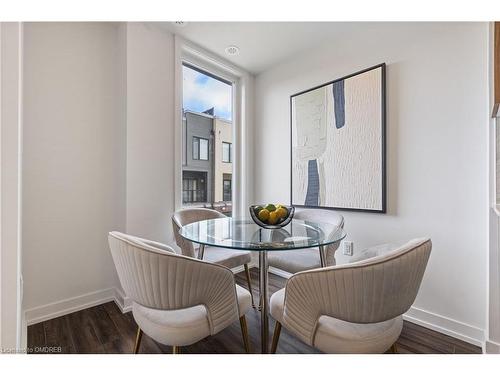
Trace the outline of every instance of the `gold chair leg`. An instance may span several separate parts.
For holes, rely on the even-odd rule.
[[[243,315],[244,316],[240,317],[240,324],[243,340],[244,346],[246,353],[251,353],[251,348],[249,338],[247,325],[245,316]]]
[[[178,346],[173,346],[172,349],[172,354],[180,354],[180,347]]]
[[[244,264],[244,267],[247,281],[248,285],[248,289],[251,295],[251,299],[252,307],[255,308],[254,298],[253,295],[251,283],[251,279],[249,269],[248,264]]]
[[[397,354],[397,347],[395,342],[391,347],[390,350],[391,353],[393,354]]]
[[[139,351],[140,345],[142,338],[143,333],[141,329],[138,327],[134,349],[134,354],[137,354]]]
[[[279,339],[281,330],[281,326],[280,322],[276,321],[273,337],[272,341],[271,352],[273,354],[275,354],[277,349]]]

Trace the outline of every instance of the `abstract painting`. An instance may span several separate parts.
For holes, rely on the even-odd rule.
[[[385,153],[385,64],[381,64],[291,96],[291,204],[300,207],[316,207],[377,212],[386,213]]]

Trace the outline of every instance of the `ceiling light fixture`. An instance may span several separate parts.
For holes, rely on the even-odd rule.
[[[232,45],[225,48],[225,51],[227,55],[234,56],[239,55],[240,51],[239,47]]]

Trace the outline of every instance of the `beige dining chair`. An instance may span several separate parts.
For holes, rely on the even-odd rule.
[[[179,233],[180,228],[184,226],[198,221],[222,218],[228,217],[215,210],[204,208],[187,208],[175,212],[172,217],[173,230],[177,246],[179,246],[183,255],[204,260],[213,263],[222,265],[229,268],[235,268],[243,265],[247,281],[249,291],[251,295],[252,307],[255,307],[252,290],[251,279],[248,265],[251,261],[251,253],[248,251],[235,250],[205,246],[202,252],[199,247],[195,247],[192,242],[183,238]]]
[[[276,353],[280,332],[282,326],[305,343],[327,353],[383,353],[392,348],[396,353],[395,343],[401,332],[403,324],[402,316],[412,305],[417,295],[432,248],[431,240],[424,238],[411,240],[404,245],[383,255],[353,263],[301,272],[293,275],[286,283],[286,287],[273,294],[270,301],[270,313],[276,321],[271,351]]]
[[[138,352],[143,332],[159,343],[173,347],[173,354],[180,353],[179,347],[190,345],[212,335],[216,334],[239,319],[246,352],[250,352],[250,347],[245,316],[251,305],[251,297],[249,292],[235,284],[234,276],[231,270],[223,266],[179,255],[166,245],[117,232],[109,232],[108,239],[111,252],[121,285],[127,296],[133,301],[132,312],[138,328],[134,350],[134,354]]]
[[[321,260],[320,251],[318,247],[312,248],[289,251],[273,251],[268,253],[268,262],[269,266],[285,271],[292,274],[297,272],[321,267]],[[298,209],[293,218],[299,220],[328,223],[343,229],[344,224],[344,220],[343,216],[333,211],[322,209]],[[333,244],[325,246],[325,252],[326,264],[323,266],[330,266],[335,265],[335,253],[340,245],[340,241]]]

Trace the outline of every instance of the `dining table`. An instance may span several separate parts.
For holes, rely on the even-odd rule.
[[[206,246],[232,249],[236,251],[250,251],[258,253],[259,265],[259,287],[261,306],[261,353],[269,353],[269,317],[268,252],[275,251],[282,251],[283,256],[287,256],[285,252],[308,248],[312,251],[317,251],[321,267],[326,267],[326,247],[340,242],[347,235],[342,227],[332,224],[307,220],[292,219],[289,224],[281,228],[273,229],[262,228],[250,219],[226,217],[195,222],[184,226],[180,229],[179,233],[183,238],[199,245],[198,258],[203,259],[204,250]]]

